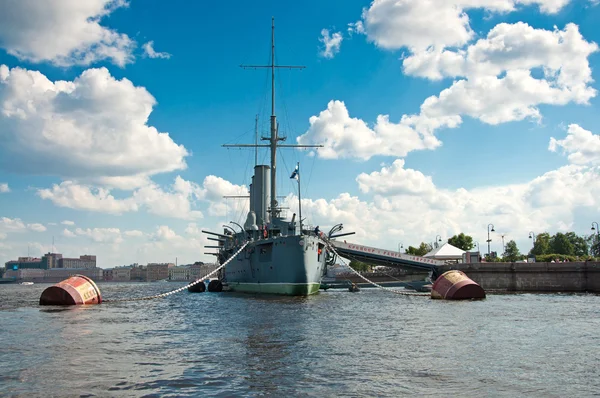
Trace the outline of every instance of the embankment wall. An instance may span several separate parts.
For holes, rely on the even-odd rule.
[[[600,293],[600,262],[582,262],[548,263],[542,262],[540,263],[479,263],[446,265],[439,268],[441,273],[453,269],[462,271],[486,290],[495,290],[521,292],[589,292]]]

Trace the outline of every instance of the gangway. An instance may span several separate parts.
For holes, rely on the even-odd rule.
[[[444,265],[444,261],[406,254],[395,251],[349,243],[333,240],[328,241],[334,247],[336,252],[342,257],[346,257],[371,264],[386,266],[391,267],[404,268],[432,272],[432,281],[439,276],[438,267]]]

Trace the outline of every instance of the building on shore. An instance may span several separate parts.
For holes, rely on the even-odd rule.
[[[31,269],[45,269],[48,267],[44,263],[41,258],[29,257],[18,257],[18,260],[11,260],[5,263],[5,270]]]
[[[41,268],[20,268],[18,269],[8,269],[5,273],[4,277],[14,279],[18,281],[36,281],[40,282],[44,280],[45,270]]]
[[[96,281],[103,281],[126,282],[130,281],[151,282],[162,280],[179,281],[194,281],[205,276],[215,269],[218,265],[199,262],[187,265],[177,266],[172,263],[149,263],[145,265],[134,264],[114,267],[109,269],[98,268],[96,264],[97,259],[95,255],[82,255],[77,258],[68,258],[59,253],[48,253],[40,258],[34,257],[20,257],[16,260],[12,260],[5,263],[4,277],[15,279],[19,281],[48,282],[57,282],[76,274],[85,275]]]
[[[49,282],[54,283],[59,282],[70,277],[74,275],[83,275],[88,277],[95,281],[99,281],[102,280],[103,270],[100,268],[93,267],[95,268],[57,268],[53,269],[45,270],[44,277],[44,282]]]
[[[175,267],[175,264],[169,263],[148,263],[146,267],[147,269],[147,281],[151,282],[161,280],[167,280],[169,276],[169,268]]]
[[[8,270],[29,269],[57,269],[61,268],[76,269],[91,269],[96,268],[96,255],[82,255],[78,258],[63,258],[62,254],[58,253],[48,253],[41,257],[43,258],[27,257],[20,257],[16,260],[12,260],[5,263],[5,268]]]
[[[113,269],[103,269],[103,281],[113,281]]]
[[[207,264],[200,262],[192,264],[169,268],[169,281],[194,281],[204,277],[216,269],[217,265],[213,264]]]
[[[122,266],[120,267],[116,267],[112,269],[112,281],[130,281],[131,279],[131,267],[129,266]]]
[[[32,268],[15,269],[6,270],[5,277],[9,278],[13,278],[19,281],[25,281],[51,283],[56,283],[75,275],[83,275],[91,278],[96,281],[102,280],[103,270],[100,268],[87,269],[87,268],[80,269],[72,268],[54,268],[50,269]]]
[[[216,264],[205,263],[197,262],[190,266],[190,280],[196,280],[204,277],[215,270],[219,266]]]
[[[135,263],[130,266],[130,280],[133,281],[147,281],[147,268],[146,266],[142,266]]]
[[[82,255],[78,258],[61,258],[59,261],[59,268],[68,268],[85,269],[89,269],[96,268],[96,255]]]
[[[50,252],[43,256],[44,262],[45,260],[46,265],[45,269],[62,268],[60,262],[63,258],[62,254],[58,253],[50,253]]]
[[[191,270],[189,266],[177,266],[169,268],[168,269],[168,280],[171,281],[189,281],[190,279]]]
[[[11,260],[5,263],[6,277],[14,278],[25,281],[52,282],[59,281],[73,275],[78,274],[88,276],[97,280],[102,280],[103,276],[102,269],[96,267],[96,255],[83,255],[78,258],[63,258],[63,255],[59,253],[48,253],[40,258],[32,257],[20,257],[16,260]]]

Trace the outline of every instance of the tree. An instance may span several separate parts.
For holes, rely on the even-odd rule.
[[[537,255],[550,254],[550,235],[546,232],[537,235],[535,240],[534,245],[530,252],[532,254]]]
[[[510,240],[506,245],[506,250],[504,254],[503,259],[506,261],[514,262],[518,260],[521,256],[519,250],[515,241],[514,240]]]
[[[406,254],[409,254],[418,256],[422,256],[431,251],[432,250],[432,246],[424,242],[421,242],[420,246],[417,248],[410,246],[406,250]]]
[[[589,253],[589,248],[588,243],[586,238],[579,236],[573,232],[569,232],[565,234],[565,235],[572,245],[574,250],[573,255],[578,256],[587,256]]]
[[[350,264],[349,264],[351,268],[352,268],[356,271],[361,272],[369,271],[371,267],[371,266],[365,263],[355,260],[351,260]]]
[[[566,235],[559,232],[551,237],[550,242],[550,249],[552,254],[574,255],[574,248]]]
[[[474,246],[472,237],[463,233],[458,234],[448,239],[448,243],[462,250],[467,251],[471,250]]]
[[[589,253],[593,256],[600,257],[600,241],[598,236],[595,232],[585,238],[587,243],[589,243]]]

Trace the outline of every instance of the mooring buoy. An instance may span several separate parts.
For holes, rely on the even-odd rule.
[[[101,292],[91,278],[83,275],[75,275],[52,286],[47,288],[42,292],[39,303],[41,305],[72,305],[99,304],[102,302]]]
[[[484,289],[479,285],[468,277],[464,272],[457,270],[450,270],[439,276],[432,287],[431,294],[431,298],[436,299],[458,300],[465,299],[482,299],[486,297]]]
[[[211,292],[221,292],[223,289],[223,285],[221,281],[216,279],[212,280],[211,280],[208,285],[208,291]]]
[[[195,293],[201,293],[206,291],[206,286],[204,282],[203,281],[191,286],[190,286],[187,288],[188,292]]]

